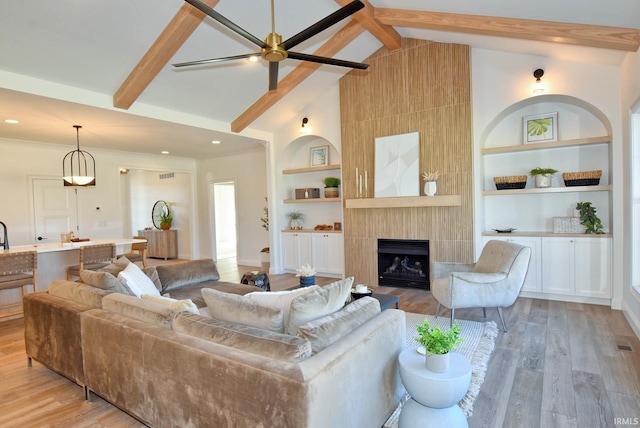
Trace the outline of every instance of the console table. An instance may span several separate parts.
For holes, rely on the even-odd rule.
[[[169,258],[178,258],[178,249],[177,230],[139,230],[138,232],[139,236],[144,236],[147,240],[148,244],[147,253],[147,257],[154,258],[162,258],[166,260]]]

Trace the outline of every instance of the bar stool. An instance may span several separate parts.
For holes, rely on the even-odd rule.
[[[67,268],[67,280],[71,280],[75,276],[79,277],[82,270],[96,270],[106,266],[115,261],[116,257],[116,247],[115,243],[110,244],[102,244],[81,246],[79,249],[79,264]]]
[[[37,251],[28,251],[30,252],[8,253],[0,254],[0,290],[18,288],[22,288],[22,296],[27,295],[27,286],[33,284],[33,292],[37,291]],[[20,308],[10,312],[0,313],[0,318],[16,315],[23,313],[22,306],[22,300],[18,303],[7,304],[0,306],[0,309],[15,308]]]
[[[135,263],[141,261],[143,265],[143,267],[147,268],[147,244],[146,237],[142,236],[133,236],[133,239],[142,239],[146,241],[142,243],[135,243],[131,244],[131,253],[121,254],[117,256],[119,258],[123,256],[127,258],[130,261]]]

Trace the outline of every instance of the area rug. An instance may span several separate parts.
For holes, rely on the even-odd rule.
[[[483,323],[473,321],[457,320],[461,328],[461,335],[464,341],[456,350],[467,358],[472,364],[472,377],[469,390],[466,395],[458,404],[467,418],[473,414],[473,404],[479,392],[484,379],[491,353],[493,352],[498,331],[495,322],[491,321]],[[406,312],[406,333],[405,348],[416,348],[420,346],[415,339],[417,332],[416,327],[424,322],[424,318],[428,318],[431,327],[439,327],[444,330],[449,329],[450,321],[449,317],[442,317],[436,318],[432,316]],[[408,394],[382,428],[396,428],[403,403],[409,398]]]

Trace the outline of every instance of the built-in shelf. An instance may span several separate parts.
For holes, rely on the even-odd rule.
[[[599,234],[559,233],[535,231],[516,231],[508,233],[501,233],[493,231],[486,231],[482,232],[482,236],[489,236],[502,237],[507,238],[511,236],[515,238],[522,237],[576,237],[599,238],[609,238],[614,236],[610,233]]]
[[[297,199],[287,199],[282,202],[286,204],[299,203],[310,203],[331,202],[340,202],[343,200],[339,197],[337,198],[319,198]]]
[[[611,136],[603,136],[601,137],[596,137],[568,140],[564,140],[553,142],[538,143],[509,146],[495,147],[486,148],[482,149],[482,154],[485,155],[490,154],[509,153],[545,149],[581,146],[585,145],[604,144],[610,143],[611,139]]]
[[[359,209],[376,208],[391,208],[414,207],[434,207],[457,206],[461,205],[461,195],[438,195],[436,196],[395,197],[368,198],[356,199],[347,199],[345,202],[345,208]]]
[[[281,172],[284,174],[294,174],[312,172],[320,171],[337,170],[341,168],[341,164],[336,164],[332,165],[320,166],[314,167],[310,167],[291,169],[286,169]]]
[[[612,185],[600,185],[598,186],[582,186],[560,187],[539,188],[517,189],[493,190],[483,191],[483,195],[504,195],[527,194],[561,193],[582,192],[612,191]]]

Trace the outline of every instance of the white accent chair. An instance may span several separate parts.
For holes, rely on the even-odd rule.
[[[436,313],[436,318],[439,314],[441,305],[451,309],[451,324],[453,326],[455,309],[482,307],[486,318],[486,307],[496,307],[505,332],[507,331],[502,309],[511,306],[518,296],[524,282],[528,269],[532,249],[511,242],[495,240],[491,240],[485,245],[477,262],[473,264],[449,263],[433,262],[433,279],[431,283],[431,291],[438,303]]]

